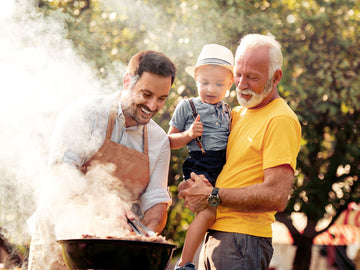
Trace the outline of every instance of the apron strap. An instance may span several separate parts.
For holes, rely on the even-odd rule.
[[[114,100],[111,107],[109,114],[107,129],[106,134],[106,138],[107,140],[111,140],[111,139],[113,128],[115,124],[117,114],[118,106],[119,106],[120,94],[114,99]]]
[[[144,147],[144,151],[143,149],[144,154],[148,155],[148,138],[147,125],[145,125],[143,131],[143,135]]]

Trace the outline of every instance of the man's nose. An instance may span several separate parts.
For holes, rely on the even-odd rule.
[[[151,98],[147,103],[147,105],[151,111],[156,111],[158,107],[158,102],[157,98]]]
[[[243,77],[239,77],[241,78],[238,78],[236,83],[236,87],[240,89],[245,89],[247,88],[247,84],[245,78]]]

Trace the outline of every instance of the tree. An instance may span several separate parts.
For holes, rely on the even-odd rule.
[[[287,61],[292,64],[292,74],[286,78],[285,82],[292,92],[288,95],[292,97],[290,103],[295,109],[302,124],[303,139],[301,151],[298,158],[298,170],[294,187],[290,202],[285,213],[289,216],[294,211],[305,213],[308,221],[305,229],[302,234],[295,229],[287,218],[279,214],[279,219],[287,224],[298,248],[294,263],[294,269],[308,269],[312,253],[305,252],[311,249],[312,241],[321,231],[316,231],[315,227],[322,218],[333,218],[327,228],[334,222],[336,218],[347,206],[352,201],[359,202],[359,183],[358,179],[360,155],[359,148],[359,105],[356,101],[360,96],[358,75],[360,68],[359,64],[360,56],[356,42],[359,38],[356,28],[359,22],[359,5],[352,1],[315,1],[311,4],[306,2],[296,4],[288,17],[292,22],[287,36],[283,36],[282,40],[285,45],[290,57]]]
[[[329,219],[329,227],[350,201],[359,202],[360,141],[359,137],[360,95],[360,51],[358,47],[360,20],[360,3],[355,0],[309,0],[305,1],[281,0],[270,1],[214,0],[206,1],[180,0],[107,1],[113,6],[104,6],[100,0],[58,0],[54,1],[38,0],[39,10],[46,16],[56,13],[61,15],[65,23],[68,38],[83,58],[96,68],[99,78],[112,77],[121,86],[119,73],[131,55],[142,49],[158,49],[171,56],[178,68],[177,78],[166,104],[155,119],[166,131],[172,113],[179,100],[196,94],[194,81],[184,72],[185,66],[194,64],[202,46],[207,43],[217,43],[226,45],[234,52],[242,35],[255,32],[274,35],[281,42],[284,55],[284,76],[279,86],[279,92],[297,114],[302,125],[302,140],[294,186],[287,210],[277,215],[278,219],[287,225],[298,247],[293,269],[308,269],[311,257],[309,251],[315,236],[322,232],[315,229],[320,220]],[[177,198],[177,183],[182,180],[181,166],[187,154],[186,148],[172,151],[169,179],[170,190],[173,196],[173,203],[169,210],[169,219],[163,234],[181,247],[184,240],[186,230],[194,215],[182,205],[182,201]],[[291,222],[292,212],[300,212],[306,215],[308,222],[303,233],[299,232]],[[232,90],[226,100],[233,106],[237,104],[235,94]]]

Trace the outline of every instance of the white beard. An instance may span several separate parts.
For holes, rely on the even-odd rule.
[[[265,97],[269,94],[272,89],[272,78],[269,78],[262,92],[258,94],[253,91],[249,89],[240,90],[238,87],[236,88],[237,98],[240,105],[247,108],[251,108],[255,107],[261,103]],[[253,95],[252,96],[249,100],[241,97],[241,94]]]

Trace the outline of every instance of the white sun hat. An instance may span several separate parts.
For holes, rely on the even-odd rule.
[[[219,65],[229,69],[232,73],[233,72],[234,60],[233,53],[227,48],[221,45],[215,44],[207,44],[203,46],[203,47],[198,58],[195,66],[189,66],[185,68],[186,72],[190,75],[195,78],[195,70],[200,66],[212,64],[210,65]]]

